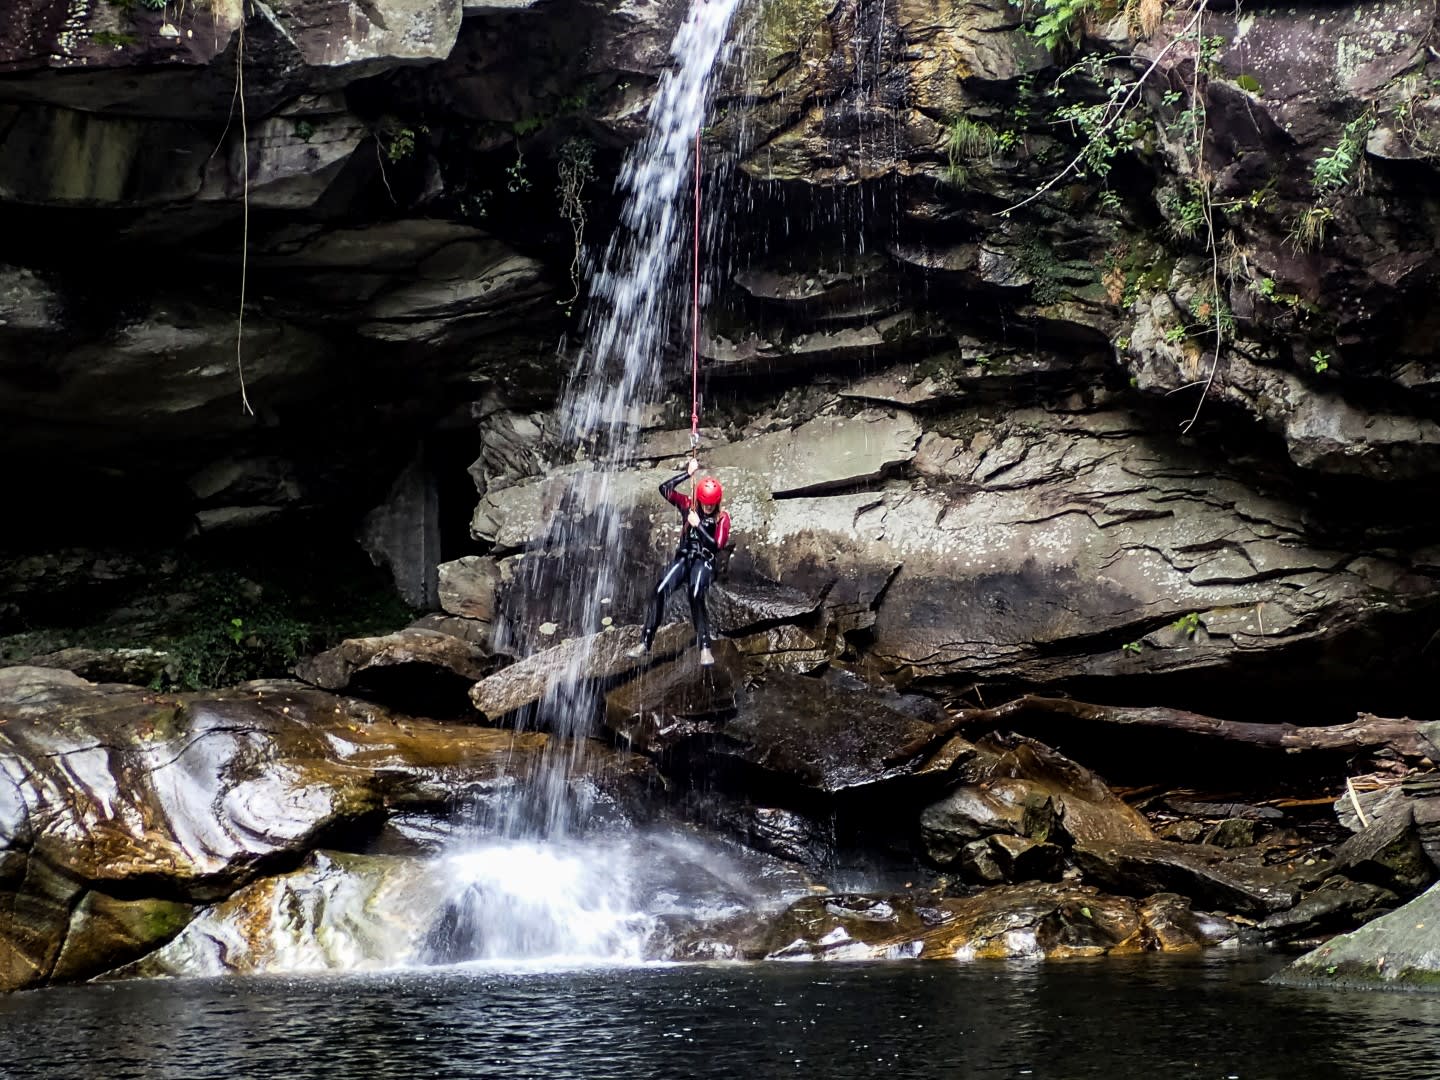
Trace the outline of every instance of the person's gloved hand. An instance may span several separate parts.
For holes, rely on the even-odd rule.
[[[692,509],[687,516],[687,524],[693,527],[698,527],[700,524],[700,519],[698,513]]]
[[[697,458],[691,457],[687,462],[687,475],[692,476],[699,470],[699,464]]]

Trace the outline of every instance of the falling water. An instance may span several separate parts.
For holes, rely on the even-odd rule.
[[[579,457],[588,448],[592,466],[576,477],[576,505],[563,506],[549,523],[543,545],[523,559],[518,594],[532,610],[517,613],[520,626],[539,621],[528,616],[541,609],[565,613],[564,623],[584,634],[600,630],[624,555],[615,476],[633,455],[640,428],[636,415],[661,397],[663,354],[690,292],[690,281],[675,272],[693,219],[690,200],[696,136],[702,126],[713,73],[729,53],[728,28],[740,0],[696,0],[672,42],[673,65],[661,78],[648,118],[648,134],[628,155],[616,183],[625,204],[618,228],[595,263],[584,343],[558,413],[567,425],[562,435]],[[510,962],[635,961],[655,929],[654,888],[648,903],[641,868],[654,859],[654,836],[578,835],[587,815],[586,740],[599,707],[598,690],[584,677],[586,650],[582,648],[554,672],[537,721],[552,732],[547,759],[488,839],[454,855],[445,863],[455,899],[450,902],[431,950],[438,958]]]
[[[558,411],[566,426],[561,437],[578,454],[591,451],[591,467],[576,476],[574,500],[553,516],[540,549],[522,561],[521,604],[565,613],[564,622],[584,634],[600,630],[619,585],[619,564],[625,556],[616,474],[632,457],[641,428],[639,417],[662,396],[666,347],[690,296],[690,275],[675,273],[689,247],[696,137],[703,125],[713,74],[734,47],[727,32],[740,0],[694,0],[671,45],[673,64],[662,77],[648,115],[647,135],[628,154],[616,182],[624,203],[619,225],[595,263],[583,344]],[[540,709],[540,721],[557,736],[552,760],[532,788],[541,805],[528,807],[513,830],[562,837],[576,820],[573,784],[598,702],[595,689],[583,675],[589,657],[582,647],[556,673]],[[519,624],[539,621],[520,613]]]

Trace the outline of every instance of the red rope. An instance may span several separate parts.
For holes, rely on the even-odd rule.
[[[692,453],[698,446],[699,441],[698,428],[699,419],[698,408],[698,369],[700,306],[700,251],[701,229],[701,131],[697,129],[695,144],[693,284],[692,343],[692,398],[691,433]]]

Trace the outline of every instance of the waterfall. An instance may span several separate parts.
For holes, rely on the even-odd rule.
[[[622,582],[620,570],[625,555],[617,471],[632,459],[640,431],[635,416],[662,396],[665,348],[690,296],[688,275],[677,274],[677,263],[688,269],[691,194],[696,136],[702,126],[714,75],[735,48],[728,29],[741,0],[694,0],[671,45],[672,66],[662,75],[648,114],[647,134],[626,156],[615,185],[624,202],[619,225],[595,260],[582,344],[557,412],[563,423],[562,440],[578,457],[589,456],[589,466],[574,474],[573,496],[549,520],[542,543],[521,560],[516,591],[520,598],[514,621],[522,625],[541,621],[530,616],[542,603],[546,612],[563,612],[566,624],[587,635],[602,629]],[[583,676],[589,657],[579,649],[555,676],[536,721],[556,735],[552,757],[511,826],[512,834],[565,835],[577,819],[570,779],[582,770],[583,741],[600,706],[595,689]],[[633,558],[623,572],[634,573]]]
[[[690,295],[688,276],[678,281],[677,264],[687,266],[695,144],[715,74],[734,47],[728,28],[741,0],[694,0],[671,45],[672,65],[662,76],[649,112],[647,135],[629,152],[616,182],[624,204],[619,226],[593,263],[583,345],[558,409],[564,442],[591,465],[576,475],[577,497],[551,517],[542,545],[521,560],[518,591],[521,605],[543,602],[582,634],[599,632],[620,582],[624,552],[615,476],[633,456],[640,429],[634,411],[656,403],[662,392],[664,350]],[[429,954],[437,959],[536,963],[637,961],[656,928],[655,883],[647,878],[656,857],[655,835],[579,835],[586,817],[585,742],[600,706],[598,692],[582,675],[588,657],[578,652],[567,667],[557,671],[535,721],[555,735],[542,767],[487,838],[451,855],[444,865],[455,896],[431,936]],[[670,862],[671,870],[714,861],[714,852]]]

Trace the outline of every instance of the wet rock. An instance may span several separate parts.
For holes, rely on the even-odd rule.
[[[1291,941],[1321,934],[1330,934],[1351,929],[1398,906],[1400,899],[1388,889],[1337,875],[1326,879],[1314,890],[1308,893],[1292,908],[1272,914],[1259,923],[1260,930],[1282,940]]]
[[[144,955],[161,946],[182,932],[193,916],[195,909],[192,905],[162,898],[121,900],[93,890],[86,892],[72,913],[61,950],[48,977],[53,982],[78,982]]]
[[[408,628],[385,636],[345,640],[336,647],[297,663],[295,673],[301,680],[326,690],[348,692],[419,715],[453,716],[468,713],[468,693],[471,686],[497,668],[499,661],[471,643],[448,634],[430,630]]]
[[[940,802],[928,807],[922,815],[920,826],[927,856],[942,866],[952,862],[973,842],[999,832],[1045,840],[1054,828],[1056,813],[1054,802],[1049,795],[1024,781],[1002,780],[984,787],[966,785],[956,790]]]
[[[1191,951],[1201,947],[1219,945],[1236,941],[1241,935],[1241,928],[1226,918],[1209,913],[1194,911],[1186,898],[1173,894],[1157,894],[1148,898],[1141,904],[1139,912],[1142,925],[1141,936],[1142,941],[1163,952]]]
[[[1095,774],[1031,739],[984,743],[957,771],[964,783],[944,799],[926,808],[920,818],[920,834],[929,858],[943,866],[955,860],[973,841],[998,836],[1026,838],[1034,843],[1057,842],[1061,844],[1148,841],[1155,837],[1144,817],[1115,796]],[[1003,874],[1016,863],[1008,847],[988,854],[982,868],[986,873],[992,862]]]
[[[720,824],[748,846],[798,863],[811,864],[820,860],[830,849],[830,831],[808,816],[785,808],[754,806],[727,809],[720,817]]]
[[[212,976],[233,973],[311,972],[338,969],[366,971],[423,962],[428,932],[442,914],[444,892],[439,886],[440,865],[413,858],[356,855],[317,850],[297,871],[256,881],[196,917],[173,941],[134,963],[116,970],[111,977]]]
[[[92,684],[66,671],[22,666],[0,669],[0,942],[7,990],[51,979],[78,894],[89,890],[132,907],[94,900],[96,924],[75,939],[74,970],[111,967],[172,924],[150,900],[202,903],[223,896],[274,863],[295,858],[322,837],[366,833],[389,808],[445,807],[458,786],[503,776],[525,776],[548,742],[545,736],[409,720],[354,699],[338,698],[291,681],[261,682],[210,694],[158,695],[127,686]]]
[[[807,632],[795,626],[783,626],[736,639],[735,646],[746,658],[749,665],[760,671],[779,671],[804,675],[812,674],[827,664],[831,658],[831,651]]]
[[[1234,938],[1236,927],[1226,920],[1192,913],[1181,897],[1153,897],[1144,902],[1104,895],[1091,887],[1048,884],[994,887],[970,897],[816,897],[798,901],[776,920],[763,940],[748,947],[769,959],[840,960],[920,958],[953,960],[1020,958],[1058,959],[1153,950],[1188,950]]]
[[[993,854],[995,864],[1003,880],[1013,882],[1036,880],[1051,881],[1060,879],[1065,854],[1060,846],[1023,836],[992,834],[985,839]]]
[[[491,629],[489,623],[477,619],[431,612],[410,624],[409,629],[441,633],[467,642],[483,650],[487,649],[491,639]]]
[[[1174,812],[1201,818],[1221,818],[1227,821],[1272,822],[1283,820],[1284,812],[1273,807],[1234,802],[1214,802],[1171,797],[1164,800],[1164,805]]]
[[[701,342],[701,356],[710,365],[713,377],[744,379],[763,373],[789,372],[898,358],[904,355],[934,351],[941,341],[939,333],[910,311],[901,311],[862,325],[818,329],[791,336],[762,337],[754,334],[735,340],[719,337]]]
[[[1104,887],[1135,894],[1173,892],[1190,897],[1194,901],[1238,913],[1262,916],[1292,907],[1300,898],[1300,882],[1313,874],[1300,874],[1295,868],[1268,865],[1252,852],[1230,852],[1201,845],[1185,845],[1164,841],[1138,842],[1080,843],[1073,848],[1072,859],[1087,877]]]
[[[996,851],[988,837],[964,844],[959,850],[958,855],[954,860],[968,881],[990,884],[998,884],[1006,881],[1006,875],[996,856]],[[933,846],[927,852],[932,860],[942,863],[949,854],[945,847]]]
[[[1205,825],[1201,822],[1187,819],[1163,824],[1155,830],[1158,837],[1162,839],[1176,841],[1184,843],[1201,843],[1207,831]]]
[[[469,693],[472,704],[486,718],[493,720],[540,701],[560,687],[562,679],[571,673],[579,680],[603,681],[637,670],[653,659],[676,654],[693,643],[695,630],[687,623],[672,623],[659,628],[650,657],[636,659],[625,656],[625,652],[640,641],[640,627],[634,626],[609,628],[597,634],[566,640],[555,646],[530,655],[476,683]]]
[[[440,564],[438,568],[438,589],[439,603],[443,610],[455,615],[488,623],[495,619],[497,612],[496,600],[501,581],[501,572],[494,559],[480,556],[467,556],[460,559]]]
[[[716,734],[736,711],[739,658],[735,647],[727,641],[716,641],[712,649],[717,664],[709,667],[700,666],[698,650],[689,649],[678,658],[643,669],[635,678],[606,695],[606,725],[629,748],[653,755],[665,755],[693,737]]]
[[[804,590],[783,583],[761,580],[752,574],[742,578],[737,573],[736,580],[724,579],[712,585],[706,607],[716,624],[728,633],[739,633],[769,623],[797,620],[815,613],[824,599],[810,590]]]
[[[1335,938],[1303,956],[1268,980],[1279,985],[1375,989],[1440,990],[1440,949],[1437,945],[1437,935],[1440,931],[1440,886],[1434,886],[1399,909],[1370,921],[1355,931]]]

